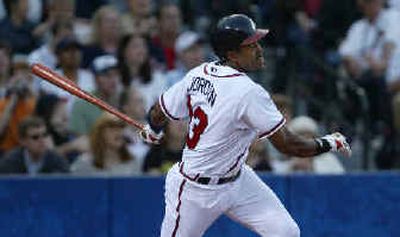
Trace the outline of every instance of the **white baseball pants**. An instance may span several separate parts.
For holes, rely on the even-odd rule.
[[[208,228],[220,215],[224,214],[253,231],[264,237],[300,237],[300,231],[297,225],[273,191],[263,182],[251,168],[246,165],[242,168],[242,172],[240,176],[236,181],[220,185],[203,185],[189,180],[185,178],[180,174],[178,165],[176,163],[167,174],[165,185],[165,199],[166,205],[165,214],[161,229],[161,237],[199,237],[203,235]]]

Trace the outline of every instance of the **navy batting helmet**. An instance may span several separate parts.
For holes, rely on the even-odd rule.
[[[234,14],[225,17],[220,20],[219,21],[211,36],[211,45],[216,55],[221,59],[225,59],[227,51],[236,50],[241,46],[251,44],[258,41],[266,35],[270,31],[266,29],[256,29],[256,26],[253,20],[247,16],[243,14]]]

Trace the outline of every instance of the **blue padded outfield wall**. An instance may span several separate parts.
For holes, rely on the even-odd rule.
[[[40,178],[8,177],[0,179],[0,236],[14,237],[76,237],[154,237],[158,236],[164,209],[163,193],[164,178],[157,177],[129,178],[87,178],[65,177],[46,177]],[[276,176],[267,175],[261,177],[276,192],[300,226],[303,237],[395,237],[400,236],[400,174],[392,173],[365,174],[338,176],[314,176],[310,175]],[[222,216],[206,233],[205,237],[253,237],[258,236],[226,218]]]

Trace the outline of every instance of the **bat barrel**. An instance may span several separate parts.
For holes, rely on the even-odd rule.
[[[73,95],[85,100],[116,116],[131,125],[141,130],[143,129],[144,125],[132,119],[128,116],[102,100],[81,89],[74,83],[70,80],[56,73],[43,65],[39,64],[33,64],[31,69],[33,74],[34,74],[62,89],[68,92]]]

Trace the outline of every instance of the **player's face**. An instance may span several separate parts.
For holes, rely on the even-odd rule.
[[[257,42],[248,45],[242,46],[241,46],[238,52],[237,62],[242,69],[248,71],[253,71],[258,70],[264,67],[265,65],[265,59],[264,59],[262,46]]]

